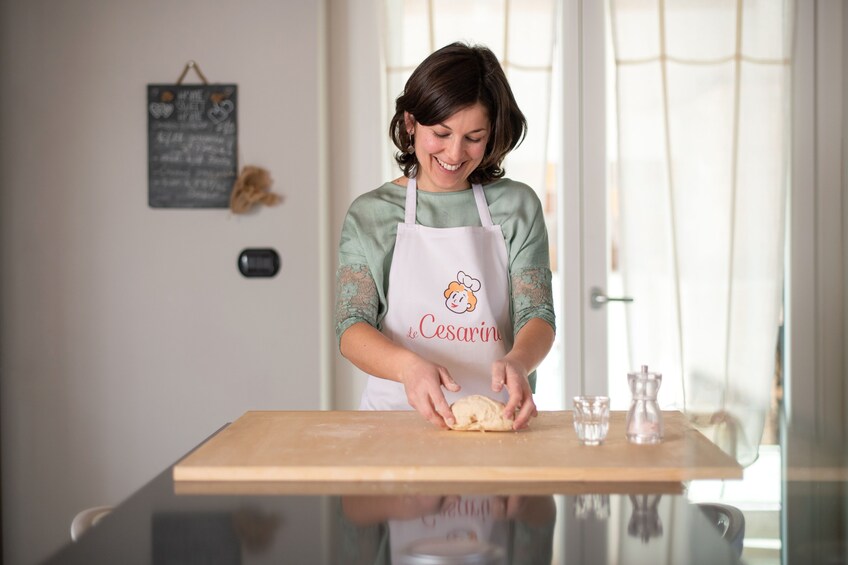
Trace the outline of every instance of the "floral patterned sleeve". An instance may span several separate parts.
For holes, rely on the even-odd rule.
[[[363,264],[342,264],[337,271],[337,279],[335,321],[335,325],[337,340],[340,340],[344,331],[357,322],[366,322],[376,328],[379,302],[376,284],[367,265]]]
[[[526,267],[511,274],[512,292],[512,297],[514,312],[514,333],[517,333],[531,318],[540,318],[546,321],[555,329],[555,318],[552,293],[552,277],[550,269],[546,267]]]

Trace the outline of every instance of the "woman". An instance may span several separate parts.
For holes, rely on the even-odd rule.
[[[390,130],[403,176],[355,199],[343,224],[339,253],[336,329],[342,354],[369,375],[362,399],[362,409],[396,410],[413,408],[435,425],[445,429],[455,421],[449,405],[464,395],[482,394],[505,403],[504,416],[513,420],[515,430],[525,427],[537,411],[532,395],[536,368],[552,347],[555,329],[547,235],[540,202],[531,187],[503,178],[502,159],[523,140],[527,122],[517,105],[499,62],[489,48],[453,43],[433,53],[413,72],[397,102]]]
[[[383,496],[354,495],[341,497],[337,509],[337,560],[344,563],[481,563],[484,557],[485,563],[552,564],[554,531],[556,523],[556,504],[552,495],[526,496],[441,496],[427,495]]]

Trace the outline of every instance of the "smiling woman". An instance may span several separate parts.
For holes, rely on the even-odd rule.
[[[393,117],[395,96],[401,91],[417,63],[440,46],[456,41],[464,41],[487,46],[497,57],[510,85],[512,94],[529,124],[520,144],[506,155],[501,165],[509,177],[526,183],[536,194],[542,206],[542,215],[548,234],[549,263],[556,268],[558,251],[559,231],[557,186],[560,182],[559,150],[561,130],[557,126],[560,110],[554,103],[556,52],[560,25],[557,15],[561,9],[560,0],[523,0],[519,3],[500,0],[475,0],[459,2],[438,2],[414,0],[384,0],[380,17],[382,60],[383,109],[389,109],[385,124]],[[565,400],[563,369],[563,341],[559,332],[553,350],[538,368],[538,385],[534,396],[537,404],[545,409],[563,409]],[[393,157],[397,147],[406,148],[405,144],[393,140],[382,151],[384,175],[391,175],[395,165]],[[539,287],[524,281],[535,281],[535,272],[525,271],[526,276],[512,281],[523,289],[521,296]],[[444,159],[434,163],[443,170],[448,170],[458,162]],[[558,284],[558,274],[554,272],[551,280],[555,288]],[[411,112],[420,125],[424,117]],[[428,117],[427,122],[437,124],[441,121]],[[555,307],[562,308],[562,300]]]
[[[469,188],[469,177],[481,165],[489,137],[489,128],[488,112],[483,105],[477,103],[457,112],[443,121],[430,125],[418,121],[414,115],[408,112],[403,113],[404,126],[410,141],[407,152],[399,154],[405,161],[408,156],[413,156],[415,162],[410,163],[411,167],[417,173],[419,185],[422,189],[438,192],[461,190]]]
[[[440,191],[469,188],[470,183],[486,183],[503,176],[502,161],[521,142],[527,129],[526,119],[520,110],[498,60],[488,48],[470,49],[462,43],[454,43],[439,50],[427,58],[410,77],[396,103],[396,110],[389,127],[392,141],[402,151],[395,156],[406,177],[420,175],[419,184],[422,188]]]
[[[467,189],[470,176],[482,162],[489,136],[488,125],[488,111],[479,103],[457,112],[449,118],[432,125],[426,125],[417,121],[415,117],[407,111],[403,113],[404,124],[410,140],[409,150],[401,156],[415,155],[415,162],[412,166],[417,172],[419,186],[423,189],[437,192]]]
[[[350,207],[342,229],[339,256],[336,329],[342,355],[369,375],[360,408],[374,410],[415,409],[433,424],[445,429],[455,421],[448,403],[471,394],[486,395],[505,403],[504,417],[514,420],[516,430],[526,426],[537,413],[532,394],[536,369],[553,344],[554,324],[547,234],[539,196],[526,185],[504,178],[502,160],[523,138],[526,122],[496,56],[486,47],[452,43],[428,56],[410,77],[397,101],[389,133],[398,150],[396,160],[404,175],[356,199]],[[536,281],[532,288],[521,282]]]

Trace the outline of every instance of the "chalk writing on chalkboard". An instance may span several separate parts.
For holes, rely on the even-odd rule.
[[[150,84],[148,88],[147,104],[148,122],[148,206],[155,208],[225,208],[229,206],[230,194],[237,175],[237,87],[233,84],[176,85]]]

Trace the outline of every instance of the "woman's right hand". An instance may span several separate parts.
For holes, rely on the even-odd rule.
[[[443,385],[448,391],[457,392],[462,388],[455,382],[446,368],[435,364],[416,355],[415,359],[412,363],[405,364],[400,372],[399,379],[404,386],[409,404],[421,414],[427,420],[442,429],[448,429],[455,421],[453,414],[441,389]]]

